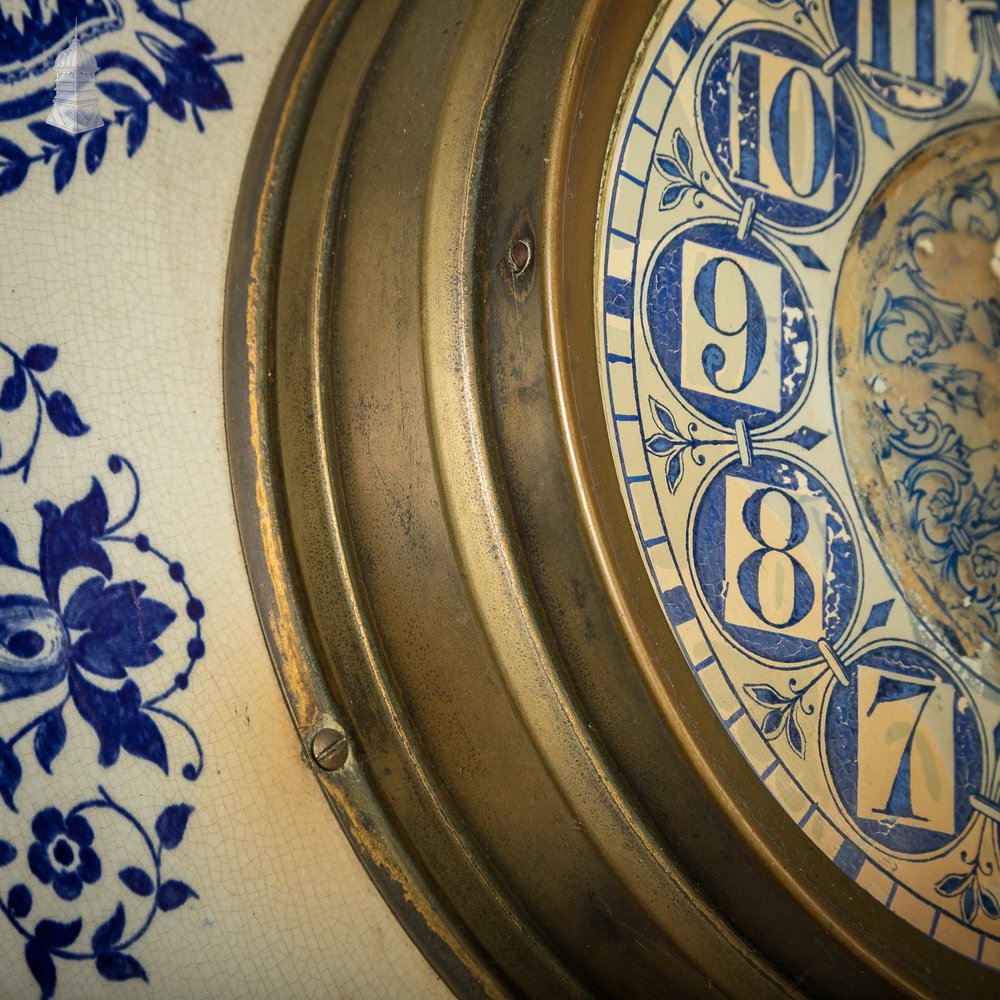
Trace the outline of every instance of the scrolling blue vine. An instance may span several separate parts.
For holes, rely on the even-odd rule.
[[[185,122],[189,113],[198,131],[206,130],[202,113],[232,109],[231,95],[217,67],[244,59],[240,54],[220,55],[210,35],[185,17],[193,0],[173,0],[174,15],[154,0],[131,0],[132,9],[124,16],[118,0],[1,0],[0,5],[0,120],[17,131],[0,134],[0,197],[19,189],[34,167],[51,165],[55,190],[60,193],[73,178],[81,149],[87,173],[94,174],[105,160],[111,128],[124,129],[126,155],[131,158],[145,142],[154,107],[176,122]],[[83,39],[114,36],[120,45],[95,52],[99,68],[98,89],[115,107],[106,127],[82,134],[69,134],[45,122],[51,103],[51,81],[38,81],[38,75],[49,73],[55,54],[71,37],[77,22]]]
[[[984,379],[986,365],[1000,343],[1000,297],[967,281],[948,280],[929,251],[936,240],[967,234],[991,244],[1000,236],[1000,200],[988,171],[922,200],[903,221],[904,258],[868,317],[863,350],[891,380],[893,371],[911,373],[925,383],[924,398],[917,402],[881,402],[876,409],[885,426],[880,459],[892,462],[892,474],[909,509],[909,523],[941,578],[959,588],[967,605],[978,614],[981,624],[980,638],[995,646],[1000,622],[1000,471],[991,456],[1000,451],[992,415],[986,416],[984,397],[993,391]],[[964,364],[955,364],[952,355],[966,359]]]
[[[20,533],[0,520],[0,576],[8,592],[0,596],[0,796],[6,817],[0,825],[0,911],[25,942],[23,956],[44,1000],[55,995],[58,961],[90,962],[105,981],[147,980],[147,971],[132,951],[160,915],[177,909],[198,895],[185,881],[167,877],[165,855],[181,845],[194,807],[184,802],[169,803],[149,822],[101,786],[66,809],[50,803],[22,814],[22,791],[42,801],[59,791],[55,773],[62,755],[72,745],[74,767],[80,772],[89,737],[98,767],[110,774],[126,759],[193,783],[200,776],[205,759],[196,732],[167,702],[188,688],[192,672],[206,651],[201,627],[206,610],[189,585],[184,567],[133,528],[142,497],[139,475],[130,460],[113,453],[106,464],[110,475],[128,483],[124,513],[113,518],[105,487],[96,475],[83,495],[62,507],[49,498],[34,503],[38,536],[30,557]],[[68,394],[44,389],[40,379],[57,365],[58,348],[37,343],[22,354],[1,343],[13,366],[0,391],[0,409],[6,416],[5,434],[20,444],[0,469],[8,481],[28,482],[34,456],[43,439],[43,413],[57,433],[75,439],[89,432]],[[16,427],[30,387],[35,403],[27,431]],[[175,635],[181,619],[189,625],[186,640]],[[74,915],[65,908],[79,899],[82,912]],[[141,580],[134,574],[137,566],[148,566]]]

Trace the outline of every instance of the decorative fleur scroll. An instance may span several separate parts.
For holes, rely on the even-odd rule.
[[[1000,298],[966,284],[958,288],[930,252],[938,241],[966,233],[990,244],[1000,237],[1000,200],[990,175],[984,172],[941,196],[924,198],[903,221],[907,254],[868,316],[863,349],[892,378],[895,372],[919,377],[927,398],[915,403],[887,399],[876,408],[883,421],[882,461],[893,459],[893,476],[908,507],[910,523],[941,580],[957,586],[982,623],[984,639],[995,645],[1000,622],[1000,470],[989,455],[1000,451],[1000,441],[990,433],[984,410],[984,371],[955,363],[952,357],[990,356],[1000,344]]]

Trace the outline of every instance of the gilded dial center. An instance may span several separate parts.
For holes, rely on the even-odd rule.
[[[872,198],[856,226],[842,265],[834,312],[833,376],[842,445],[860,507],[888,568],[926,625],[988,680],[1000,682],[1000,471],[1000,384],[997,351],[1000,341],[1000,284],[994,250],[1000,235],[1000,128],[992,122],[958,128],[932,144],[895,170]]]

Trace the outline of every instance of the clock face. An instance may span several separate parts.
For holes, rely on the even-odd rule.
[[[1000,378],[1000,38],[996,3],[975,0],[696,0],[662,5],[635,63],[609,149],[597,241],[597,322],[607,424],[624,497],[652,584],[702,690],[752,768],[800,828],[842,871],[899,917],[972,960],[1000,969]]]

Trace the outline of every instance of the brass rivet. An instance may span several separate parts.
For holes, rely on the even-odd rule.
[[[318,731],[312,739],[312,755],[317,766],[326,771],[336,771],[343,767],[347,760],[349,747],[346,736],[338,730],[331,728],[325,728]]]
[[[507,264],[513,276],[517,277],[524,273],[532,262],[532,244],[524,238],[515,240],[507,248]]]

